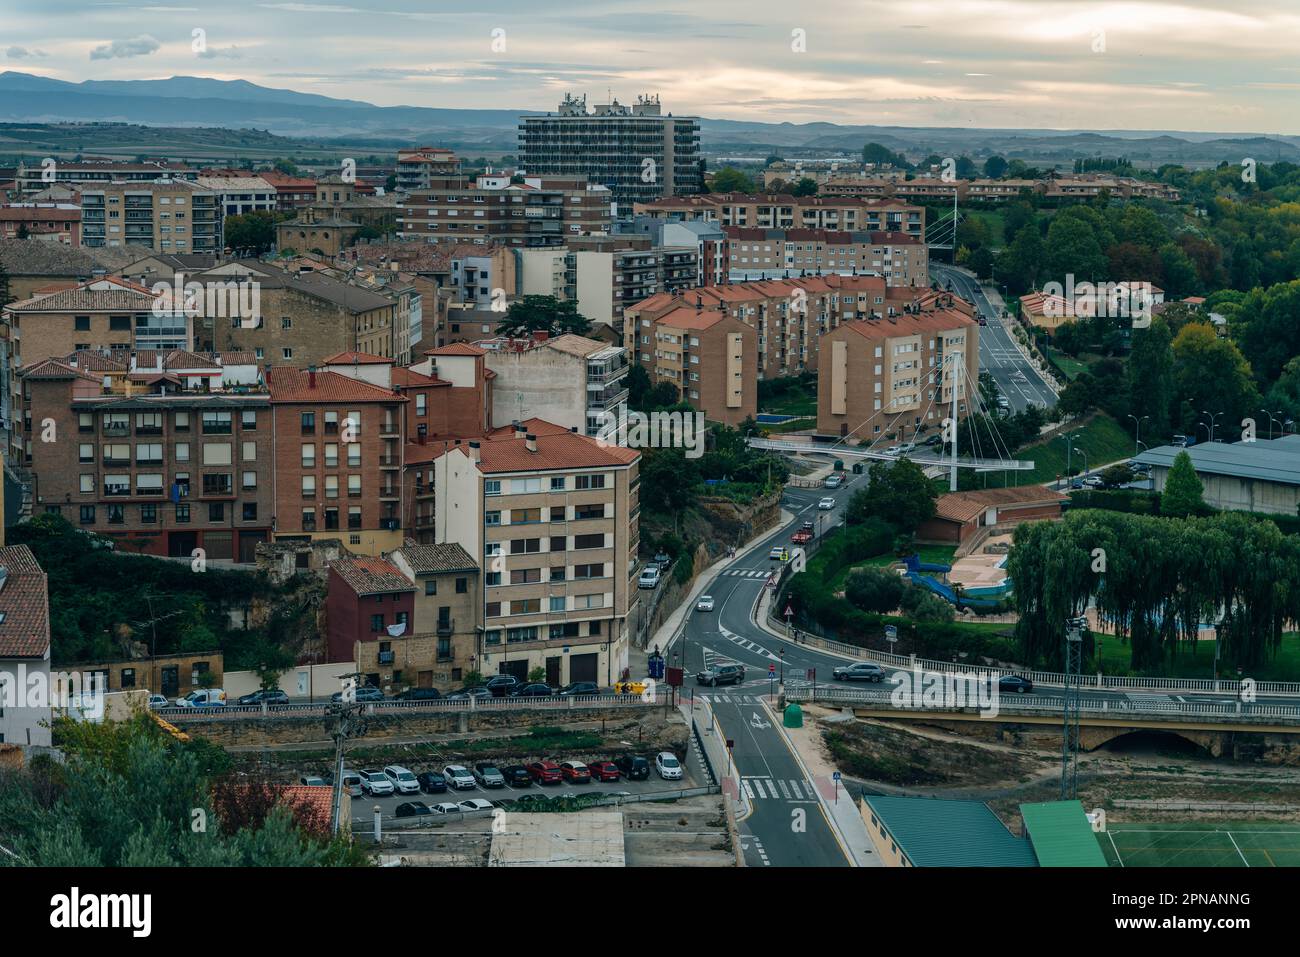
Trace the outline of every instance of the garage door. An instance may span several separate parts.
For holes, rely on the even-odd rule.
[[[598,654],[594,653],[573,655],[570,659],[570,682],[590,681],[597,682]]]

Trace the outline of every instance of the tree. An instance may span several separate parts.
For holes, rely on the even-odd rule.
[[[226,217],[224,223],[225,244],[233,250],[246,250],[256,256],[269,251],[276,242],[275,226],[280,217],[271,212],[261,210],[239,215]]]
[[[297,165],[287,158],[277,158],[273,163],[273,169],[287,176],[296,177],[300,175],[300,171]]]
[[[984,174],[986,178],[995,179],[1000,179],[1006,174],[1008,167],[1007,161],[1001,155],[994,155],[987,158],[984,164]]]
[[[896,153],[881,144],[872,142],[864,145],[862,153],[864,164],[872,164],[880,166],[892,166],[901,169],[908,169],[909,165],[905,157],[900,153]]]
[[[1197,476],[1188,452],[1184,449],[1176,456],[1168,474],[1161,498],[1161,514],[1165,516],[1178,517],[1201,514],[1206,510],[1203,498],[1203,484]]]
[[[567,334],[586,335],[590,330],[591,322],[577,311],[577,302],[543,295],[527,295],[510,305],[498,327],[498,335],[526,338],[537,332],[545,332],[552,336]]]
[[[734,193],[752,194],[757,192],[756,184],[750,176],[733,167],[728,166],[722,168],[715,172],[710,183],[710,191],[714,193]]]
[[[809,177],[802,177],[790,190],[791,195],[798,197],[816,196],[818,190],[818,185],[815,180]]]
[[[1054,218],[1048,230],[1044,248],[1044,278],[1066,284],[1067,276],[1073,275],[1075,283],[1103,281],[1106,277],[1108,262],[1093,227],[1081,219],[1061,214]]]
[[[1242,298],[1240,308],[1230,324],[1241,349],[1261,383],[1272,382],[1277,379],[1286,363],[1300,353],[1300,280],[1251,291]]]
[[[546,679],[546,671],[544,667],[539,666],[531,669],[528,673],[528,683],[543,683]]]
[[[1030,223],[1021,228],[1015,235],[1009,246],[997,257],[996,274],[1007,286],[1012,295],[1020,295],[1035,287],[1042,268],[1044,250],[1043,243],[1036,224]]]
[[[1194,419],[1204,412],[1223,415],[1215,420],[1220,428],[1232,429],[1245,417],[1255,414],[1259,408],[1259,395],[1252,379],[1251,367],[1232,340],[1219,337],[1208,323],[1190,323],[1173,339],[1174,377],[1177,395],[1192,400]]]
[[[1132,333],[1132,348],[1126,367],[1129,407],[1140,419],[1144,415],[1151,416],[1147,425],[1147,435],[1161,437],[1171,434],[1170,416],[1174,399],[1174,381],[1172,339],[1169,327],[1162,317],[1155,317],[1149,327],[1135,329]]]
[[[895,572],[885,568],[864,567],[853,570],[849,575],[845,583],[845,598],[857,608],[870,613],[887,613],[898,609],[907,585],[904,579]]]
[[[627,384],[629,392],[628,400],[629,408],[640,411],[645,411],[645,399],[647,394],[652,387],[648,372],[639,362],[633,362],[630,366],[627,378]]]
[[[855,493],[848,506],[848,519],[852,522],[862,522],[870,518],[879,518],[903,532],[914,532],[919,525],[934,515],[937,491],[922,469],[906,458],[893,463],[876,462],[869,470],[869,483],[867,487]]]

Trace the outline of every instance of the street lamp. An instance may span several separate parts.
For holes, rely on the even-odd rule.
[[[1202,410],[1202,414],[1210,417],[1209,438],[1210,443],[1214,441],[1214,430],[1217,424],[1217,418],[1225,414],[1224,412],[1212,414],[1205,410]]]
[[[1127,416],[1135,421],[1135,455],[1138,455],[1138,447],[1140,444],[1140,430],[1142,421],[1149,419],[1150,415],[1143,415],[1140,419],[1132,414]]]
[[[1279,418],[1275,419],[1273,413],[1266,409],[1259,409],[1263,411],[1269,419],[1270,425],[1269,435],[1270,441],[1273,437],[1273,426],[1274,422],[1281,424],[1280,416],[1284,414],[1280,409],[1278,413]]]
[[[1082,448],[1077,448],[1074,450],[1084,458],[1084,477],[1087,478],[1089,474],[1089,471],[1087,458],[1087,454]]]
[[[1068,484],[1070,476],[1070,455],[1074,440],[1079,437],[1082,433],[1076,433],[1073,435],[1062,435],[1061,437],[1066,441],[1067,449],[1067,460],[1065,474],[1065,478]]]

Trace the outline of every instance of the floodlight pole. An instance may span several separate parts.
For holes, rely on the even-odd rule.
[[[1082,635],[1088,624],[1085,615],[1067,619],[1065,637],[1065,691],[1063,704],[1062,755],[1060,790],[1060,800],[1074,800],[1077,796],[1078,753],[1080,744],[1080,694]]]

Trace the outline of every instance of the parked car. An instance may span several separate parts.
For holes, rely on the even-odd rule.
[[[384,768],[384,772],[391,781],[398,792],[403,794],[410,793],[418,793],[420,789],[418,779],[414,773],[402,766],[391,765]]]
[[[445,700],[451,701],[456,700],[467,700],[471,698],[475,698],[480,700],[494,697],[493,693],[483,686],[478,686],[473,688],[464,688],[445,696]]]
[[[495,765],[489,762],[481,762],[475,764],[472,771],[475,781],[484,788],[500,788],[505,786],[505,778]]]
[[[629,753],[625,753],[617,758],[614,763],[622,774],[629,780],[647,780],[650,773],[650,763],[646,758]]]
[[[726,664],[715,664],[704,669],[696,674],[697,684],[715,687],[720,684],[739,684],[745,681],[745,670],[743,665],[735,663]]]
[[[1100,477],[1095,475],[1085,477],[1082,481],[1083,485],[1088,488],[1095,489],[1102,488],[1105,484],[1104,480]]]
[[[432,815],[434,813],[428,804],[422,801],[411,801],[401,803],[396,806],[395,815],[397,818],[401,818]]]
[[[324,778],[317,776],[300,776],[299,783],[304,786],[328,786]]]
[[[675,755],[670,752],[660,752],[656,757],[655,763],[656,769],[660,777],[665,780],[680,780],[683,775],[682,767]]]
[[[830,497],[824,497],[819,500],[818,505],[819,510],[830,510],[835,508],[836,502],[834,498]]]
[[[901,447],[897,445],[893,445],[884,450],[884,454],[888,456],[896,456],[901,452]]]
[[[175,700],[175,706],[181,708],[196,708],[223,707],[226,703],[226,695],[223,689],[214,688],[212,689],[196,689],[186,695]]]
[[[361,786],[364,792],[373,796],[381,796],[390,795],[395,792],[395,787],[391,779],[381,770],[372,769],[359,771]]]
[[[648,565],[642,569],[638,579],[638,588],[645,589],[652,589],[658,586],[660,578],[660,571],[658,566]]]
[[[479,798],[475,798],[460,802],[459,806],[462,812],[469,813],[486,811],[490,811],[494,809],[493,803],[485,799]]]
[[[363,702],[384,701],[384,695],[381,690],[370,685],[366,685],[356,689],[356,695],[355,700],[358,702]],[[338,703],[342,701],[343,697],[343,691],[332,693],[330,700],[334,703]]]
[[[835,680],[850,681],[861,681],[882,682],[886,676],[886,672],[880,665],[868,662],[860,662],[850,665],[833,668],[832,675]]]
[[[662,550],[653,555],[653,560],[659,567],[661,571],[665,570],[672,562],[671,556]]]
[[[424,771],[417,775],[417,780],[421,792],[429,794],[444,793],[448,790],[448,785],[445,777],[437,771]]]
[[[494,675],[486,681],[484,686],[493,697],[506,697],[523,683],[516,677],[512,675]]]
[[[442,697],[439,691],[435,688],[407,688],[395,696],[397,700],[413,701],[428,700],[438,700]]]
[[[706,595],[701,595],[697,601],[696,610],[702,612],[710,612],[714,610],[714,600],[712,596]]]
[[[511,694],[512,697],[547,697],[552,696],[556,693],[550,686],[544,683],[532,683],[526,685]]]
[[[591,779],[591,774],[586,764],[582,762],[574,761],[567,761],[560,764],[563,780],[575,783],[590,783]]]
[[[594,682],[586,681],[580,682],[573,682],[561,689],[558,693],[561,696],[592,695],[596,695],[600,694],[600,690],[599,685]]]
[[[520,765],[514,765],[501,769],[501,772],[507,785],[518,788],[531,786],[533,779],[527,767]]]
[[[905,442],[899,446],[900,454],[907,454],[913,452],[917,445],[913,442]]]
[[[241,696],[237,700],[237,704],[242,706],[263,704],[272,705],[285,704],[289,703],[289,698],[286,692],[280,689],[263,689]]]
[[[342,774],[341,785],[343,791],[353,798],[357,798],[362,796],[364,792],[363,781],[359,773],[352,771],[346,771]]]
[[[563,776],[560,766],[550,761],[542,760],[528,764],[527,768],[533,780],[540,784],[556,784],[561,783]]]
[[[463,810],[459,804],[452,802],[439,802],[430,805],[431,811],[435,814],[460,814]]]
[[[600,782],[617,782],[620,778],[620,769],[613,761],[596,761],[590,763],[588,767],[592,780]]]
[[[161,708],[172,707],[170,700],[162,694],[150,694],[148,700],[148,707],[155,710]]]
[[[934,434],[925,439],[922,444],[926,446],[933,446],[941,444],[943,440],[941,434]]]
[[[1149,475],[1151,471],[1151,466],[1146,463],[1136,463],[1130,462],[1129,465],[1130,471],[1136,475]]]
[[[442,773],[447,782],[449,787],[459,790],[472,789],[476,787],[475,777],[466,767],[459,765],[449,765],[442,768]]]
[[[1004,675],[999,678],[998,686],[1000,692],[1007,692],[1024,694],[1033,692],[1033,684],[1031,680],[1022,676],[1016,675]]]
[[[838,488],[843,482],[843,477],[837,473],[832,473],[825,478],[823,484],[825,488],[832,489]]]
[[[772,547],[769,552],[769,559],[774,560],[787,561],[789,557],[789,550],[784,546],[778,545]]]

